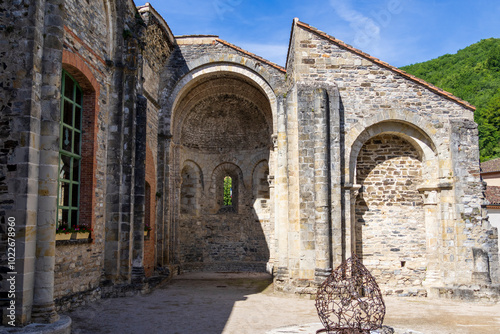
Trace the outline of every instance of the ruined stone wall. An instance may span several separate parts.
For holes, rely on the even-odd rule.
[[[149,224],[152,229],[145,238],[144,249],[144,262],[146,277],[152,276],[156,263],[156,254],[157,238],[163,239],[163,223],[156,223],[156,202],[162,197],[157,195],[157,176],[156,172],[157,168],[158,142],[158,113],[160,108],[159,101],[160,77],[162,69],[171,53],[173,46],[171,42],[168,29],[155,14],[151,8],[147,10],[140,10],[141,15],[147,26],[145,34],[145,46],[143,52],[143,71],[142,75],[144,79],[143,88],[143,94],[148,99],[147,114],[146,145],[147,149],[146,160],[146,182],[148,182],[150,194],[146,194],[146,210],[145,223]]]
[[[269,155],[267,149],[251,152],[231,152],[223,155],[204,153],[195,150],[183,149],[181,153],[182,169],[180,191],[180,212],[178,224],[179,228],[177,244],[180,262],[183,270],[231,271],[238,270],[247,271],[251,270],[264,271],[270,256],[269,244],[274,237],[274,227],[270,223],[267,209],[269,189],[265,165]],[[223,178],[227,175],[233,179],[233,208],[227,208],[221,205]]]
[[[285,74],[279,67],[279,66],[253,59],[249,53],[236,47],[231,47],[224,43],[218,40],[216,36],[210,36],[205,42],[193,44],[183,44],[182,39],[178,38],[177,40],[179,44],[173,51],[172,56],[168,61],[165,71],[169,76],[164,87],[165,93],[172,92],[175,84],[187,73],[200,65],[221,62],[229,62],[243,65],[249,68],[265,78],[273,89],[279,91],[284,83],[284,78]]]
[[[415,138],[413,144],[423,150],[421,191],[429,201],[428,206],[434,211],[427,221],[433,237],[429,240],[434,248],[426,250],[428,263],[432,263],[432,269],[427,268],[427,273],[433,272],[432,280],[427,276],[428,284],[455,284],[465,282],[471,283],[474,271],[485,270],[483,264],[473,268],[473,257],[473,248],[477,247],[485,251],[490,262],[497,251],[492,251],[497,238],[496,233],[482,218],[482,191],[477,174],[479,161],[473,152],[477,145],[476,126],[473,122],[472,108],[447,94],[416,79],[409,78],[388,65],[357,51],[325,34],[300,22],[295,22],[289,58],[293,58],[293,77],[289,78],[291,94],[302,84],[318,84],[329,82],[337,86],[339,93],[339,117],[341,133],[332,132],[332,144],[340,137],[342,157],[334,159],[332,166],[339,165],[341,173],[332,172],[331,180],[339,180],[344,186],[341,196],[341,210],[331,216],[334,227],[349,229],[349,195],[356,183],[357,153],[363,144],[375,135],[386,132],[393,134],[399,133],[406,138]],[[298,159],[309,157],[307,142],[299,139],[297,144],[291,141],[295,125],[290,122],[290,115],[294,115],[293,109],[298,108],[300,118],[300,100],[298,104],[291,100],[287,131],[290,144],[297,145]],[[333,234],[334,256],[340,251],[347,252],[349,240],[343,245]],[[453,148],[457,134],[461,139],[455,143],[463,141],[470,144],[470,151],[460,147]],[[300,210],[300,215],[306,217],[315,213],[305,207]],[[299,199],[290,198],[289,206],[297,206]],[[308,135],[305,131],[301,133],[299,120],[298,137]],[[294,154],[295,146],[289,147],[289,156]],[[337,197],[332,187],[332,204]],[[442,234],[437,224],[441,224],[446,232]],[[434,257],[430,253],[442,254]],[[469,216],[475,217],[473,223]]]
[[[10,217],[15,219],[16,247],[16,271],[20,272],[26,271],[27,277],[18,276],[16,281],[17,291],[16,307],[22,322],[29,321],[29,314],[32,305],[34,268],[30,268],[34,260],[36,236],[33,232],[36,224],[36,204],[38,164],[38,134],[40,127],[40,91],[41,83],[40,76],[42,59],[45,1],[29,7],[23,3],[1,2],[0,7],[0,78],[1,85],[0,90],[0,237],[0,298],[7,298],[7,273],[13,271],[8,266],[8,222]],[[2,308],[2,321],[7,321],[3,303]]]
[[[335,82],[339,89],[345,111],[345,126],[347,131],[358,124],[366,126],[368,121],[381,112],[392,111],[394,118],[414,120],[416,124],[420,123],[419,118],[423,119],[432,124],[436,137],[447,138],[449,126],[447,120],[456,117],[460,118],[473,119],[473,112],[429,90],[422,85],[412,81],[353,52],[340,47],[323,37],[297,26],[295,30],[295,44],[294,48],[295,64],[294,81],[316,82],[327,81]]]
[[[92,6],[82,8],[78,1],[66,1],[67,19],[65,23],[63,69],[67,70],[75,79],[83,89],[85,103],[83,107],[83,125],[82,162],[80,198],[80,217],[79,224],[90,226],[93,231],[88,242],[77,241],[63,242],[56,242],[56,265],[54,275],[54,297],[60,310],[76,307],[83,300],[94,300],[98,295],[96,291],[100,283],[102,274],[105,233],[105,212],[106,154],[109,106],[108,101],[109,69],[105,61],[109,58],[109,42],[110,33],[107,14],[108,10],[103,3],[98,1]]]
[[[159,131],[161,135],[167,135],[174,131],[171,128],[171,122],[173,103],[176,94],[175,87],[184,76],[191,71],[201,66],[216,66],[222,63],[228,63],[255,72],[255,74],[262,77],[276,94],[283,94],[285,75],[283,69],[276,65],[256,59],[247,52],[234,46],[227,46],[230,44],[220,40],[215,36],[210,36],[199,42],[194,43],[190,42],[183,42],[181,38],[177,38],[178,45],[173,49],[171,56],[167,62],[162,74],[161,91],[161,97],[160,102],[162,106]]]
[[[132,275],[140,276],[144,274],[143,262],[145,166],[147,115],[147,101],[140,91],[142,60],[142,53],[145,24],[132,1],[124,1],[119,4],[115,38],[116,46],[112,58],[111,85],[108,100],[110,105],[108,129],[106,195],[106,237],[104,261],[104,277],[108,282],[119,283],[130,283]]]
[[[498,265],[498,230],[492,227],[486,219],[487,212],[484,207],[483,195],[484,185],[480,177],[480,165],[473,163],[479,161],[479,154],[477,138],[477,126],[474,122],[467,120],[457,120],[452,122],[451,145],[451,150],[453,158],[454,179],[456,183],[454,190],[456,201],[458,205],[457,220],[454,231],[447,229],[444,234],[445,244],[444,251],[448,254],[448,261],[444,262],[444,267],[447,272],[444,282],[457,281],[464,284],[470,280],[476,284],[498,284],[500,280],[500,271]],[[449,256],[455,256],[456,260],[450,260]],[[456,245],[456,250],[449,247]],[[465,262],[466,266],[461,264]]]
[[[411,288],[422,288],[422,282],[425,278],[426,258],[424,214],[422,197],[416,187],[422,183],[422,169],[421,156],[411,144],[396,135],[378,135],[365,143],[357,159],[357,184],[361,185],[356,202],[356,252],[386,293]]]
[[[282,89],[284,74],[280,68],[212,36],[198,37],[180,37],[163,73],[162,90],[162,116],[160,120],[160,133],[172,137],[169,156],[169,166],[170,180],[166,180],[171,190],[169,201],[172,235],[178,235],[170,241],[174,246],[174,256],[185,270],[203,269],[212,270],[224,267],[228,270],[265,270],[270,258],[270,245],[274,244],[274,225],[270,218],[273,200],[266,184],[268,175],[273,175],[272,136],[275,130],[275,92]],[[222,201],[222,185],[225,172],[236,182],[234,198],[237,205],[231,208],[224,208]],[[194,73],[203,66],[207,71],[207,75],[201,75],[190,82],[188,72]],[[181,90],[184,86],[190,89]]]
[[[89,0],[84,6],[80,1],[67,0],[64,5],[67,14],[65,24],[68,29],[80,38],[87,46],[91,46],[91,50],[102,58],[107,59],[110,52],[112,34],[109,21],[110,15],[107,2],[100,0]]]

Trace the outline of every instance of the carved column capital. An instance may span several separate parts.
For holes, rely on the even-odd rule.
[[[438,203],[438,199],[437,201],[438,195],[438,191],[436,190],[424,190],[426,191],[421,191],[421,193],[424,203],[424,205],[437,205]]]
[[[350,199],[353,200],[357,197],[362,186],[358,184],[353,184],[349,183],[344,185],[344,189],[345,191],[349,191],[350,195]]]
[[[274,134],[271,136],[272,140],[273,149],[277,149],[278,145],[278,135],[276,134]]]
[[[438,183],[433,183],[421,185],[417,187],[417,190],[421,193],[424,203],[424,205],[437,205],[438,203],[438,195],[442,190],[446,189],[450,189],[452,188],[452,184],[448,182],[436,182]]]
[[[269,186],[269,188],[274,188],[274,182],[275,178],[274,175],[268,175],[267,179]]]

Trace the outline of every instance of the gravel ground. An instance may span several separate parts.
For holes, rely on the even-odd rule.
[[[312,334],[321,328],[313,300],[299,298],[292,296],[273,293],[271,278],[266,274],[246,273],[223,274],[209,273],[179,275],[171,282],[146,295],[113,299],[105,299],[67,313],[73,320],[73,334],[110,333],[145,333],[149,334],[160,333],[174,334],[178,333],[229,334],[261,333],[276,334],[291,333]],[[487,333],[496,334],[500,333],[500,304],[482,304],[420,298],[385,297],[387,310],[384,325],[394,328],[396,334],[450,334],[471,333],[478,334]]]

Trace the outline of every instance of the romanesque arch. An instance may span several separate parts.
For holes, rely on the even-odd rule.
[[[362,259],[365,265],[370,269],[381,285],[395,290],[418,289],[426,278],[431,260],[430,237],[440,219],[426,208],[425,196],[421,195],[427,185],[435,183],[440,173],[439,169],[426,167],[438,161],[438,157],[435,144],[423,130],[414,125],[398,120],[387,120],[373,125],[361,132],[351,146],[349,166],[353,183],[351,198],[351,213],[350,228],[352,248]]]
[[[396,289],[400,286],[420,286],[425,277],[426,259],[425,230],[423,204],[422,198],[417,188],[422,182],[422,161],[421,152],[402,137],[395,134],[380,134],[365,142],[358,156],[356,164],[356,182],[360,187],[355,204],[355,228],[356,252],[382,285],[389,285]]]
[[[235,62],[234,58],[229,58],[225,54],[225,60],[221,62],[215,62],[211,61],[210,57],[202,57],[186,65],[193,69],[174,82],[175,75],[173,75],[165,85],[169,94],[165,97],[164,105],[162,109],[160,122],[161,130],[164,134],[172,134],[175,130],[175,125],[174,121],[182,108],[178,106],[185,98],[185,94],[190,91],[201,81],[207,78],[211,78],[222,75],[245,80],[258,90],[266,99],[271,109],[271,113],[265,116],[269,118],[270,124],[276,125],[277,105],[277,99],[272,87],[269,82],[270,74],[260,66],[260,72],[256,72],[252,67],[256,68],[254,60],[243,58],[246,61]],[[276,133],[276,128],[272,127],[272,132]],[[254,93],[249,96],[256,96],[260,94]]]
[[[172,204],[176,208],[170,222],[173,231],[178,231],[176,256],[183,270],[265,270],[269,257],[269,246],[266,240],[270,240],[269,219],[264,219],[262,211],[254,209],[253,184],[254,170],[258,162],[269,159],[271,152],[276,99],[268,83],[254,71],[242,65],[232,64],[211,63],[198,66],[179,81],[168,100],[172,112],[171,122],[170,169],[176,181],[171,183]],[[224,181],[227,177],[231,180],[231,204],[224,202]],[[270,168],[259,167],[257,173],[259,178],[266,179]],[[199,186],[200,175],[207,175],[204,188]],[[198,175],[194,181],[190,175]]]
[[[438,159],[438,154],[435,142],[428,134],[430,132],[425,130],[428,126],[422,123],[423,127],[410,123],[406,120],[392,119],[389,118],[382,121],[372,123],[368,123],[363,130],[353,129],[350,137],[355,139],[347,143],[347,147],[349,147],[349,158],[348,162],[349,172],[349,179],[351,183],[355,184],[357,156],[365,142],[374,136],[385,133],[391,133],[396,134],[409,142],[420,152],[423,160],[431,162]],[[436,179],[438,176],[438,171],[434,168],[431,170],[426,170],[425,173],[430,173],[429,177]],[[382,114],[380,118],[384,116]]]

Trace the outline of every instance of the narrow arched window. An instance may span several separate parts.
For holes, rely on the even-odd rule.
[[[233,190],[232,185],[232,179],[230,176],[226,176],[224,179],[223,193],[224,199],[224,206],[232,206],[233,201],[232,200],[232,194]]]
[[[65,226],[69,228],[78,225],[79,216],[81,151],[82,135],[82,115],[83,95],[82,90],[77,83],[67,72],[63,71],[61,93],[61,111],[60,130],[59,153],[58,195],[57,206],[58,215],[57,222],[58,227]]]

